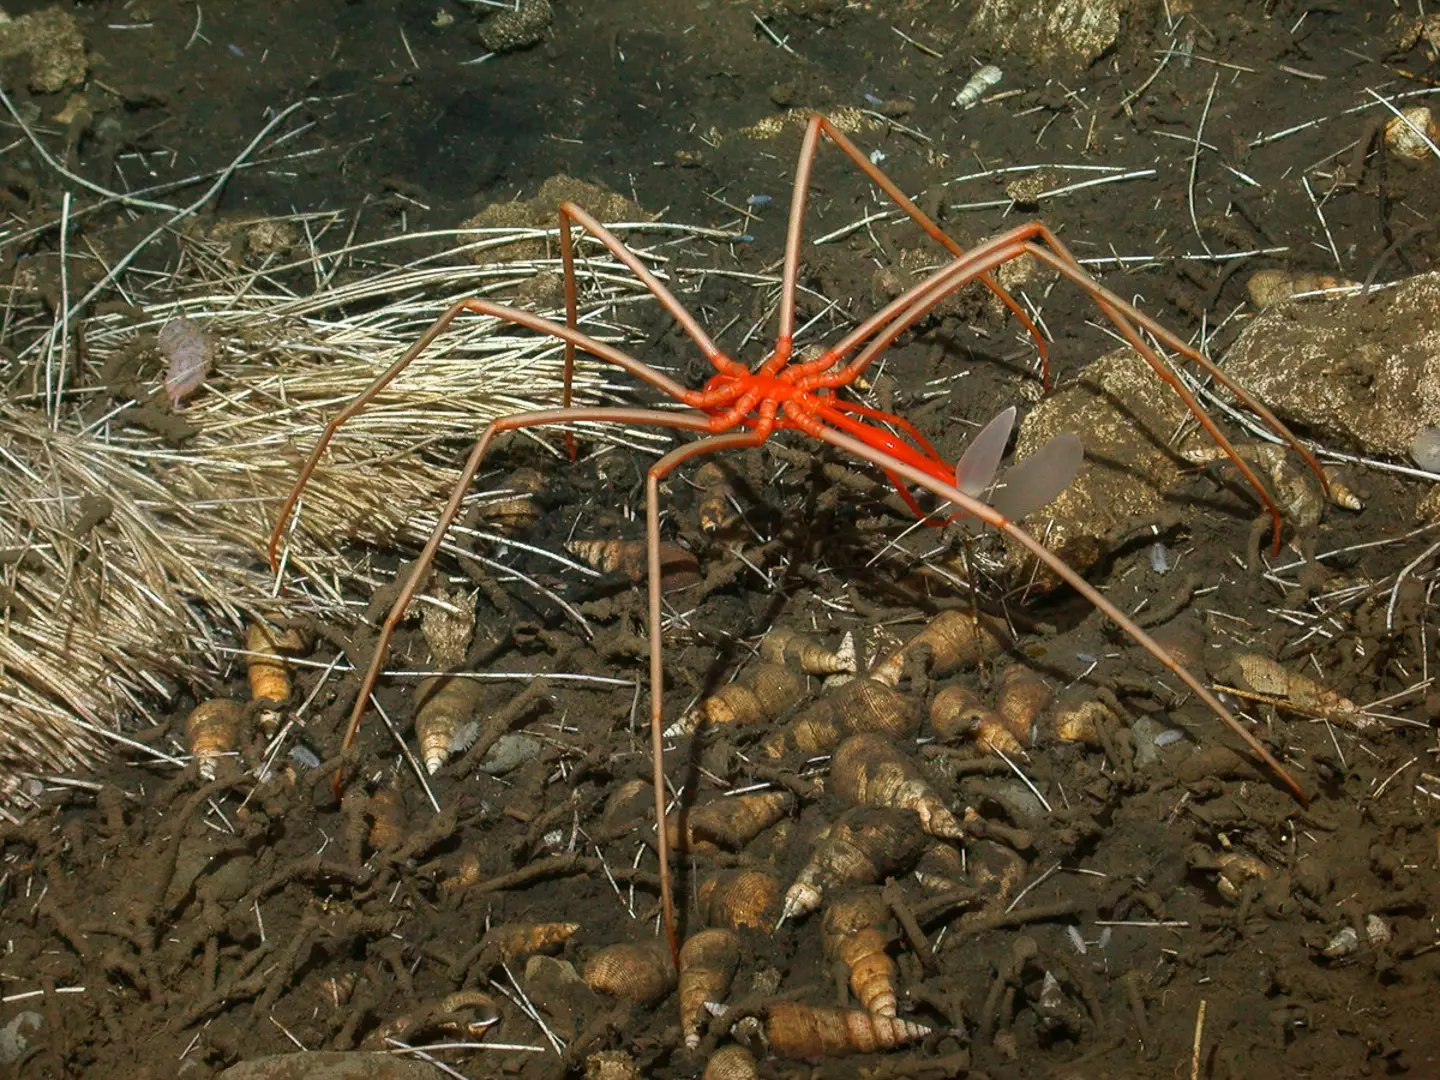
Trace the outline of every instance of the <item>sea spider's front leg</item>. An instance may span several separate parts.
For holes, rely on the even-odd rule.
[[[773,415],[771,421],[748,431],[721,435],[687,444],[668,453],[650,466],[646,480],[647,518],[648,628],[650,647],[651,710],[650,721],[652,757],[654,768],[655,807],[662,913],[673,958],[678,967],[679,949],[669,861],[669,844],[666,826],[666,794],[663,763],[663,712],[664,684],[661,642],[662,622],[662,583],[659,529],[659,482],[684,461],[697,456],[722,450],[750,448],[761,445],[768,437],[773,427]]]
[[[1302,805],[1309,805],[1309,797],[1285,768],[1224,706],[1202,683],[1132,620],[1089,584],[1072,568],[1027,532],[1000,514],[992,507],[916,467],[816,421],[802,428],[809,434],[918,485],[1010,536],[1114,623],[1161,664],[1172,672],[1270,768]]]
[[[702,414],[625,407],[577,407],[566,409],[537,410],[498,418],[487,426],[471,451],[432,533],[413,565],[379,631],[371,661],[363,678],[342,742],[342,751],[348,749],[353,743],[371,694],[379,678],[394,631],[423,582],[443,538],[459,512],[464,497],[495,437],[504,432],[548,425],[584,422],[604,422],[637,425],[652,425],[709,433],[711,420]],[[658,541],[652,533],[652,559],[654,568],[659,566]],[[343,778],[338,772],[334,786],[338,797]]]

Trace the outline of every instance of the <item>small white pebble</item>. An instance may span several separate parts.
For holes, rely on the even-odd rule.
[[[1429,472],[1440,472],[1440,427],[1427,427],[1420,430],[1411,445],[1411,454],[1417,465]]]
[[[1153,571],[1160,574],[1168,573],[1171,568],[1171,563],[1169,550],[1164,544],[1157,542],[1146,548],[1150,566]]]

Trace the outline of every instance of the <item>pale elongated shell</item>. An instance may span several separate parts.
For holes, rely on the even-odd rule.
[[[376,791],[367,801],[364,815],[371,821],[367,839],[370,847],[378,851],[393,847],[403,838],[406,832],[406,816],[403,798],[395,787],[388,785]]]
[[[827,903],[822,924],[822,940],[826,957],[832,962],[842,962],[850,974],[850,987],[860,1005],[867,1011],[878,1015],[897,1016],[897,992],[898,966],[887,953],[888,935],[884,927],[890,911],[877,888],[845,891]]]
[[[920,773],[916,765],[883,736],[873,733],[862,733],[850,737],[838,747],[832,760],[831,791],[853,804],[914,810],[919,815],[923,829],[932,835],[948,838],[964,838],[963,827]]]
[[[790,724],[762,742],[762,751],[774,760],[794,749],[812,755],[828,752],[848,735],[864,731],[877,731],[895,739],[913,738],[919,730],[919,715],[913,701],[887,685],[869,678],[860,678],[844,684],[804,707]]]
[[[1387,148],[1399,156],[1415,160],[1423,160],[1435,153],[1431,147],[1440,140],[1440,127],[1435,123],[1430,109],[1423,106],[1416,106],[1401,110],[1401,116],[1392,116],[1384,127],[1384,137]]]
[[[268,736],[276,732],[282,713],[280,707],[289,700],[292,690],[290,667],[283,654],[299,650],[303,646],[302,636],[296,629],[280,630],[260,622],[251,622],[247,628],[246,639],[246,656],[247,674],[252,700],[272,703],[261,708],[257,714],[257,721],[262,731]]]
[[[1234,657],[1233,664],[1240,674],[1243,687],[1258,693],[1284,699],[1299,709],[1337,721],[1348,723],[1362,730],[1380,722],[1364,715],[1354,703],[1337,692],[1260,654],[1246,653]]]
[[[713,928],[700,931],[686,940],[680,951],[678,992],[682,1025],[686,1046],[691,1049],[698,1046],[708,1003],[722,1003],[727,994],[739,960],[739,940],[733,929]]]
[[[708,1060],[701,1080],[756,1080],[758,1073],[757,1063],[750,1051],[742,1046],[733,1044],[718,1049]]]
[[[567,549],[589,565],[602,572],[619,574],[636,583],[645,581],[648,574],[647,546],[645,540],[608,540],[577,540],[566,544]],[[660,567],[663,589],[668,592],[685,588],[698,584],[701,579],[698,560],[693,553],[673,543],[661,542],[659,546]]]
[[[930,726],[935,735],[942,739],[956,739],[972,735],[982,722],[992,719],[998,720],[978,693],[960,684],[951,684],[942,688],[932,700],[930,710]]]
[[[791,1002],[778,1002],[770,1007],[765,1030],[772,1052],[783,1057],[811,1060],[889,1050],[924,1037],[932,1030],[913,1022],[890,1017],[873,1015],[865,1011],[812,1006]]]
[[[1274,307],[1302,295],[1359,286],[1359,282],[1322,274],[1297,274],[1283,269],[1266,269],[1255,272],[1246,282],[1246,289],[1252,303],[1259,309]]]
[[[701,529],[708,533],[716,532],[734,520],[736,515],[729,501],[734,492],[729,478],[723,467],[713,460],[701,465],[695,472],[693,480],[699,490],[695,506],[696,515]]]
[[[186,717],[185,726],[188,748],[196,760],[200,776],[207,780],[214,780],[219,759],[237,750],[246,707],[240,702],[232,699],[218,698],[201,703]]]
[[[942,677],[995,655],[1009,644],[1009,635],[1002,623],[983,615],[978,622],[970,612],[952,608],[937,615],[901,648],[870,670],[869,677],[893,687],[899,684],[908,654],[923,649],[929,649],[929,673],[935,677]]]
[[[887,876],[906,871],[918,860],[927,842],[917,814],[912,811],[868,807],[849,811],[819,835],[812,853],[786,894],[781,921],[817,910],[826,889],[848,885],[876,884]]]
[[[734,682],[730,683],[702,701],[667,731],[668,735],[690,734],[703,726],[749,726],[768,722],[775,719],[800,700],[804,692],[804,677],[781,665],[762,663]]]
[[[638,1003],[654,1003],[663,998],[676,984],[677,975],[668,947],[663,941],[651,940],[641,943],[620,943],[600,950],[585,964],[582,974],[583,981],[592,990],[632,1000]]]
[[[775,791],[720,798],[690,811],[687,820],[687,833],[692,837],[712,841],[731,850],[738,850],[788,813],[794,798],[787,792]]]
[[[1003,77],[1003,72],[997,65],[987,64],[976,71],[958,91],[952,103],[953,108],[968,109],[977,104],[989,88],[999,83]]]
[[[759,651],[761,658],[770,663],[796,666],[807,674],[822,675],[853,673],[858,669],[853,634],[847,633],[836,651],[827,650],[811,637],[792,629],[778,628],[769,631],[760,642]]]
[[[1092,746],[1101,746],[1100,731],[1106,726],[1118,723],[1118,719],[1112,710],[1102,702],[1093,698],[1075,703],[1067,703],[1058,708],[1051,721],[1052,730],[1059,741],[1081,743]]]
[[[1053,699],[1053,690],[1037,673],[1020,664],[1012,664],[1003,669],[999,677],[1000,685],[996,701],[996,710],[1005,726],[1022,746],[1032,745],[1035,726],[1040,715]]]
[[[480,703],[482,688],[478,680],[449,675],[428,677],[420,683],[416,696],[418,706],[414,722],[421,760],[429,774],[435,774],[450,756],[464,727],[471,719]]]
[[[775,876],[765,871],[752,869],[733,869],[719,872],[702,881],[697,891],[697,900],[703,920],[711,926],[738,929],[744,927],[767,930],[773,927],[780,909],[781,884]]]
[[[506,963],[514,963],[536,954],[545,954],[557,951],[581,928],[577,922],[547,922],[546,923],[506,924],[491,927],[485,934],[484,943],[495,947],[501,960]]]

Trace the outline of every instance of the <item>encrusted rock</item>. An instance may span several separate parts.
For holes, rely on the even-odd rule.
[[[1055,0],[1049,3],[1036,3],[1032,0],[980,0],[971,19],[970,32],[993,41],[992,55],[1023,58],[1023,66],[1040,69],[1057,65],[1076,70],[1086,67],[1114,46],[1119,36],[1121,13],[1130,6],[1129,0]]]
[[[0,12],[0,63],[22,58],[29,62],[29,90],[39,93],[55,93],[84,81],[88,70],[84,40],[74,16],[57,6],[10,20]]]
[[[1105,355],[1088,366],[1079,380],[1040,402],[1023,421],[1014,456],[1021,461],[1062,431],[1078,434],[1086,450],[1085,460],[1075,479],[1049,506],[1028,518],[1025,527],[1081,573],[1106,555],[1110,535],[1121,533],[1134,522],[1153,518],[1167,508],[1165,495],[1185,481],[1185,463],[1165,442],[1189,414],[1180,400],[1137,354],[1127,348]],[[1014,547],[1011,561],[1020,566],[1028,566],[1029,556]]]
[[[1339,448],[1406,459],[1420,430],[1440,424],[1440,327],[1433,314],[1440,309],[1440,273],[1427,273],[1409,279],[1392,290],[1327,302],[1283,306],[1262,314],[1247,327],[1224,358],[1224,370],[1286,421]]]
[[[492,204],[460,224],[461,229],[485,229],[508,230],[531,228],[554,229],[558,223],[558,203],[572,200],[603,223],[647,220],[646,216],[634,202],[602,187],[562,174],[544,180],[534,198]],[[479,249],[470,255],[476,264],[543,258],[547,253],[547,241],[541,238],[512,241],[501,246]],[[485,234],[478,233],[461,233],[463,244],[486,240]]]
[[[483,46],[490,51],[500,53],[527,48],[540,42],[553,19],[553,10],[549,0],[520,0],[517,10],[502,10],[491,16],[479,28],[479,38]]]

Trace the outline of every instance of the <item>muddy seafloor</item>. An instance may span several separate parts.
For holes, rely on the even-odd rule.
[[[775,273],[800,129],[763,140],[730,136],[792,107],[871,109],[883,122],[854,136],[965,245],[1019,222],[998,179],[956,180],[1009,164],[1117,165],[1154,174],[1045,201],[1042,215],[1079,257],[1152,257],[1096,267],[1107,286],[1219,356],[1246,320],[1244,280],[1259,267],[1386,281],[1435,267],[1438,162],[1379,153],[1364,89],[1421,90],[1440,72],[1423,40],[1400,49],[1391,2],[1133,4],[1115,46],[1091,66],[1029,65],[967,30],[968,3],[559,3],[539,45],[484,60],[472,6],[314,2],[216,8],[156,1],[75,6],[91,52],[90,110],[119,122],[119,151],[81,131],[69,167],[103,185],[125,172],[221,166],[275,109],[303,98],[300,159],[236,175],[219,202],[223,214],[362,209],[356,238],[448,227],[561,171],[630,196],[647,212],[748,236],[687,254],[716,271],[680,293],[728,348],[753,324],[772,334],[766,296],[727,273]],[[900,1015],[934,1031],[894,1053],[806,1064],[756,1049],[762,1075],[1069,1077],[1440,1076],[1434,699],[1424,685],[1436,636],[1424,561],[1387,619],[1389,584],[1431,541],[1406,539],[1424,483],[1360,468],[1349,475],[1367,506],[1295,533],[1269,565],[1366,543],[1303,580],[1253,565],[1255,502],[1220,470],[1196,471],[1163,523],[1119,547],[1088,575],[1124,610],[1171,610],[1202,643],[1208,677],[1240,651],[1279,655],[1360,704],[1391,698],[1389,719],[1366,730],[1255,705],[1255,729],[1313,797],[1304,808],[1259,768],[1211,749],[1239,743],[1073,595],[1033,593],[988,560],[985,607],[1012,615],[1020,658],[1056,687],[1099,686],[1122,718],[1093,745],[1040,742],[1018,763],[1050,803],[1043,810],[1005,765],[956,740],[915,750],[951,804],[978,813],[944,905],[915,876],[897,870],[894,908],[915,914],[930,956],[889,917],[883,925],[899,969]],[[645,803],[605,812],[618,789],[649,774],[636,692],[550,681],[546,701],[514,718],[543,743],[539,756],[500,778],[451,765],[431,780],[438,816],[372,715],[343,802],[304,769],[262,783],[228,770],[215,782],[117,760],[89,776],[102,790],[52,788],[28,823],[3,827],[1,1019],[27,1038],[7,1067],[22,1076],[204,1076],[263,1054],[452,1042],[480,1012],[500,1014],[482,1038],[535,1050],[435,1050],[460,1076],[621,1075],[601,1052],[627,1050],[640,1076],[697,1076],[734,1017],[710,1023],[699,1053],[683,1049],[674,995],[634,1009],[569,982],[563,964],[499,964],[488,926],[564,920],[580,927],[559,954],[579,968],[603,945],[652,937],[658,900]],[[868,657],[961,596],[923,557],[945,543],[912,526],[887,490],[758,450],[732,458],[744,528],[712,537],[698,526],[689,469],[669,485],[667,527],[710,574],[698,603],[673,593],[666,640],[667,720],[753,663],[753,643],[774,625],[816,630],[828,645],[853,628]],[[923,325],[887,353],[871,402],[910,417],[949,459],[997,411],[1040,396],[1025,342],[981,300]],[[623,576],[588,582],[513,548],[497,553],[588,612],[594,637],[517,578],[487,583],[473,655],[493,669],[644,679],[643,603]],[[842,804],[822,789],[826,763],[759,753],[769,727],[671,741],[668,778],[689,805],[756,783],[793,793],[786,817],[740,851],[681,859],[682,930],[703,925],[698,886],[716,869],[766,868],[786,885]],[[516,443],[501,462],[545,468],[544,514],[524,542],[557,551],[571,533],[643,537],[643,454],[617,449],[564,468]],[[824,950],[819,912],[770,932],[743,929],[731,1002],[761,1018],[775,999],[854,1005]],[[876,308],[875,271],[924,241],[911,225],[882,221],[804,256],[801,319],[833,327]],[[1090,300],[1064,284],[1037,293],[1059,386],[1112,344]],[[828,147],[818,157],[806,229],[814,236],[889,207]],[[6,213],[28,222],[55,216],[67,183],[29,154],[7,121]],[[697,385],[707,370],[660,313],[632,310],[636,354]],[[354,678],[323,687],[304,739],[325,759],[336,749]],[[981,61],[1004,68],[996,100],[961,111],[950,100]],[[378,695],[403,734],[414,716],[413,684],[395,680]],[[367,638],[326,627],[311,658],[323,664]],[[52,117],[65,95],[30,95],[11,64],[6,92]],[[395,792],[403,835],[390,843],[370,831],[389,811],[376,792]],[[423,667],[425,641],[405,625],[395,655]],[[901,685],[917,710],[937,686],[917,668]],[[46,252],[44,237],[3,263],[17,305],[16,267]],[[945,679],[992,693],[995,666]],[[485,716],[516,697],[514,682],[486,690]],[[136,225],[114,218],[92,235],[128,237]],[[549,1035],[517,1003],[525,990]],[[737,568],[735,546],[763,562]]]

